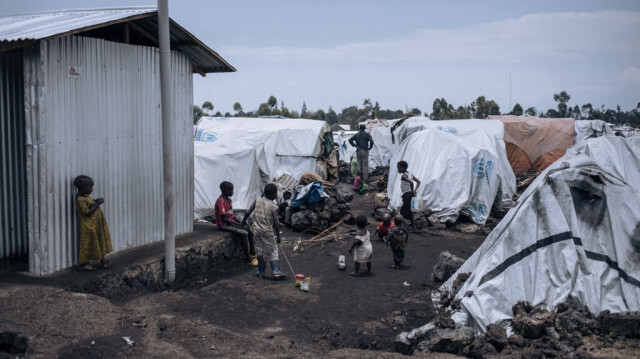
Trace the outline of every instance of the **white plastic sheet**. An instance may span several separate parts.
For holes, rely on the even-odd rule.
[[[506,161],[506,153],[503,160],[494,154],[494,138],[482,131],[476,131],[466,138],[438,130],[428,129],[412,133],[403,141],[392,157],[387,190],[391,207],[398,208],[402,205],[400,185],[400,176],[395,165],[401,160],[407,161],[409,165],[408,170],[422,182],[416,197],[422,201],[425,207],[433,211],[442,222],[449,220],[455,221],[461,211],[466,214],[476,223],[484,224],[493,205],[502,203],[504,189],[509,192],[503,197],[511,199],[515,191],[515,178],[508,165],[500,162]]]
[[[607,123],[601,120],[576,120],[574,124],[575,133],[574,134],[574,138],[575,144],[580,144],[590,138],[599,137],[605,135],[614,135],[613,131]]]
[[[589,140],[568,150],[567,154],[544,171],[529,187],[480,247],[439,290],[449,291],[458,273],[469,272],[470,276],[454,297],[461,300],[461,307],[468,315],[468,322],[483,333],[488,324],[495,323],[508,328],[513,315],[511,307],[519,301],[528,301],[537,307],[553,310],[561,303],[569,302],[581,307],[585,304],[595,316],[606,309],[614,313],[640,311],[640,173],[640,139],[626,139],[609,135]]]
[[[195,218],[201,218],[207,215],[212,215],[215,201],[220,194],[219,184],[223,181],[230,181],[235,185],[234,208],[246,209],[257,196],[261,195],[264,184],[274,181],[285,173],[298,179],[302,173],[322,168],[317,162],[321,154],[323,135],[331,130],[326,122],[313,120],[272,118],[235,118],[203,117],[197,124],[194,146],[194,169],[195,191],[194,196]]]

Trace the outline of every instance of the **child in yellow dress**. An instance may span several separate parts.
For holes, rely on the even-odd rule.
[[[100,266],[105,269],[112,266],[105,256],[114,249],[113,248],[107,224],[104,215],[99,206],[104,203],[104,199],[100,198],[94,199],[89,196],[93,190],[94,182],[90,177],[83,175],[79,175],[73,182],[78,191],[76,198],[76,206],[80,227],[79,258],[79,263],[84,270],[93,270]]]

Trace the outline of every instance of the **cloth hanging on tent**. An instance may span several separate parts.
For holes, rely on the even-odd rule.
[[[312,204],[320,201],[324,199],[329,197],[323,190],[322,182],[316,181],[296,190],[296,191],[292,199],[290,207],[294,208],[300,206],[304,204]]]

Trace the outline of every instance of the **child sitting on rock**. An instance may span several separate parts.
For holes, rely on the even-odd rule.
[[[268,260],[270,263],[274,279],[285,278],[286,274],[281,272],[278,251],[278,244],[281,240],[277,214],[278,207],[275,201],[277,197],[277,188],[275,184],[270,183],[265,186],[264,191],[264,196],[255,200],[246,213],[242,223],[244,227],[249,216],[253,212],[253,222],[251,226],[251,231],[253,234],[254,243],[258,261],[258,269],[257,276],[261,278],[265,278],[265,272]]]
[[[356,276],[360,275],[359,271],[361,263],[366,263],[367,267],[367,274],[371,273],[372,245],[370,239],[370,234],[367,228],[367,218],[362,215],[358,215],[356,218],[357,229],[354,241],[348,253],[352,253],[355,247],[354,258],[355,263],[354,272],[350,273],[351,275]]]
[[[382,217],[382,221],[380,222],[379,223],[375,230],[374,235],[377,234],[380,241],[384,242],[386,241],[385,237],[389,234],[391,229],[394,228],[395,224],[393,223],[391,219],[391,215],[389,213],[385,213]]]

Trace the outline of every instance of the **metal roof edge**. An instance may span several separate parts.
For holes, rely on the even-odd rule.
[[[46,14],[67,13],[71,13],[92,11],[96,11],[134,10],[139,10],[141,11],[146,10],[149,12],[157,11],[157,6],[128,6],[126,7],[115,7],[93,8],[71,9],[65,9],[45,10],[34,12],[19,13],[11,14],[7,14],[0,16],[1,17],[15,17],[19,16],[42,15]]]
[[[224,71],[227,72],[236,72],[237,70],[225,60],[215,51],[210,48],[190,32],[181,26],[176,22],[170,18],[170,26],[175,26],[179,30],[184,33],[200,46],[210,53],[210,54],[216,58],[230,69],[230,71]]]

